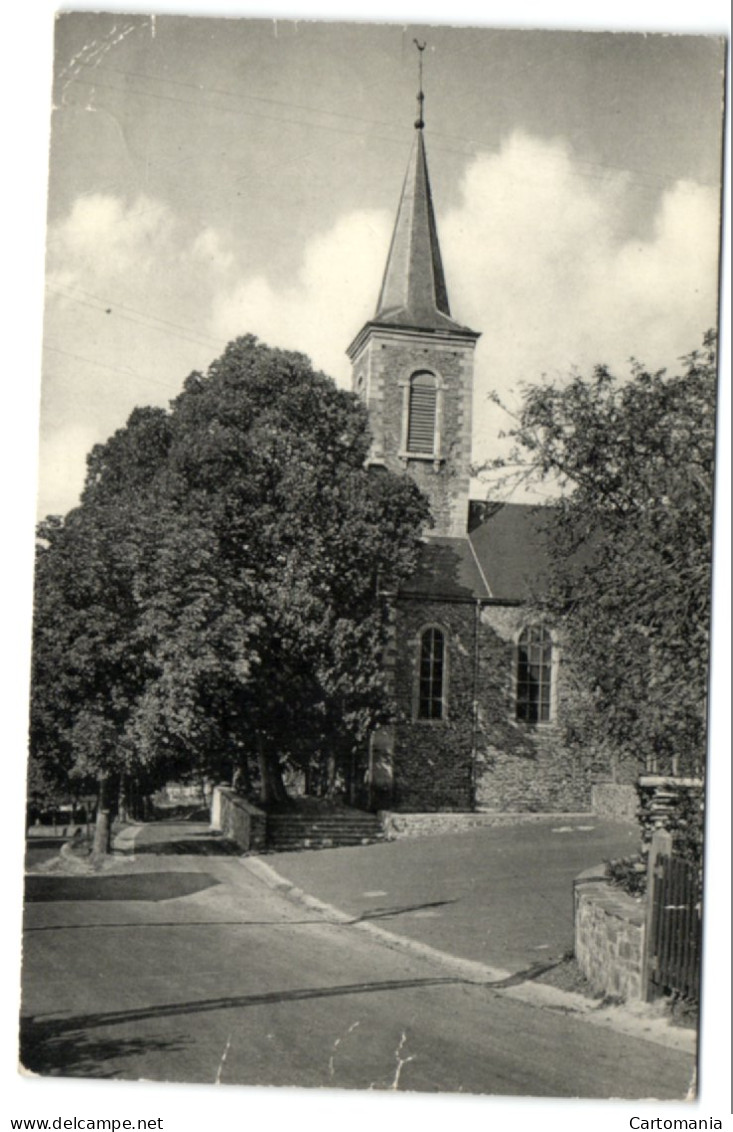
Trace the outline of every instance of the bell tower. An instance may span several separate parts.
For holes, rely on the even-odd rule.
[[[399,203],[396,220],[375,315],[361,330],[347,350],[353,369],[353,390],[363,399],[369,411],[372,433],[371,463],[411,475],[429,499],[434,522],[433,536],[466,537],[470,478],[474,348],[480,334],[457,323],[451,316],[434,215],[424,140],[422,69],[421,65],[416,132]],[[422,65],[422,47],[416,41]]]

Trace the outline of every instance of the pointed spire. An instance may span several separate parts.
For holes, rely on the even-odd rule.
[[[412,150],[403,187],[375,319],[429,327],[444,325],[444,318],[450,319],[450,310],[435,221],[422,130],[419,126]]]
[[[418,117],[415,123],[416,134],[406,174],[374,321],[422,329],[443,329],[466,330],[451,318],[450,309],[437,232],[428,172],[423,132],[424,128],[422,76],[422,55],[425,45],[414,40],[419,53]]]

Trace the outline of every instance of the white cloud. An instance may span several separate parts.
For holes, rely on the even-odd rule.
[[[486,397],[493,388],[510,404],[517,398],[519,384],[568,373],[575,364],[586,372],[596,363],[607,363],[624,374],[629,356],[635,356],[652,368],[675,367],[678,358],[700,343],[702,332],[716,322],[719,196],[711,189],[689,182],[673,184],[662,196],[651,229],[645,237],[624,237],[621,222],[629,207],[634,185],[629,174],[592,170],[576,161],[562,142],[548,143],[517,133],[507,140],[498,154],[479,156],[465,171],[461,203],[444,218],[439,230],[454,314],[483,334],[477,349],[474,445],[474,458],[485,459],[497,453],[496,432],[506,423]]]
[[[40,515],[64,513],[71,506],[83,483],[86,467],[86,455],[98,439],[93,427],[72,424],[58,429],[49,437],[42,440],[40,447],[39,470],[39,482],[43,503]]]
[[[194,368],[206,366],[225,343],[204,333],[202,309],[233,262],[222,235],[208,228],[191,235],[165,203],[144,195],[128,203],[109,193],[78,197],[68,215],[49,227],[48,240],[38,509],[41,515],[73,506],[83,483],[86,451],[122,426],[135,405],[165,404],[178,392],[186,375]]]
[[[716,319],[719,198],[713,190],[688,181],[669,185],[643,235],[627,236],[636,187],[630,174],[599,169],[577,161],[563,141],[544,141],[515,132],[496,154],[479,154],[465,169],[458,205],[438,219],[453,316],[482,333],[477,349],[474,412],[474,459],[485,459],[500,452],[497,432],[508,423],[486,396],[494,388],[511,404],[520,384],[605,362],[623,372],[632,354],[653,368],[675,365]],[[45,381],[40,486],[58,500],[77,474],[80,488],[83,451],[121,425],[135,404],[168,402],[192,368],[205,368],[231,338],[250,331],[270,345],[300,350],[344,386],[350,381],[345,347],[374,311],[394,217],[378,211],[355,211],[336,218],[332,228],[312,235],[285,283],[249,271],[229,232],[211,226],[189,232],[164,203],[143,195],[129,205],[110,195],[80,197],[67,218],[49,232],[49,289],[45,341],[49,366]],[[75,450],[62,470],[60,452],[62,444]]]
[[[247,331],[255,334],[270,345],[298,350],[309,355],[315,365],[331,375],[343,386],[349,382],[349,366],[344,351],[362,325],[374,312],[389,240],[391,221],[386,213],[365,211],[351,213],[340,218],[329,231],[315,235],[308,244],[291,284],[277,288],[262,276],[242,279],[233,290],[221,290],[214,298],[212,306],[212,333],[227,339]]]
[[[118,198],[110,194],[95,193],[77,198],[68,217],[50,227],[48,244],[51,281],[57,280],[56,271],[67,280],[70,274],[69,263],[73,264],[75,274],[87,277],[114,279],[129,274],[148,274],[160,261],[160,251],[172,238],[174,223],[169,209],[161,202],[142,195],[129,208]]]
[[[231,250],[225,247],[221,234],[211,227],[207,227],[197,236],[192,245],[191,250],[192,258],[207,265],[216,272],[226,272],[235,265],[235,258]]]
[[[476,353],[476,454],[486,454],[501,423],[492,418],[485,395],[494,388],[511,400],[520,384],[604,361],[621,368],[632,354],[655,368],[670,364],[698,343],[703,330],[714,323],[716,310],[718,197],[713,190],[689,182],[673,184],[663,195],[647,237],[626,238],[623,234],[634,188],[631,174],[595,168],[576,161],[563,140],[543,141],[518,132],[507,139],[498,154],[477,156],[465,170],[460,204],[438,219],[453,316],[483,333]],[[263,276],[242,276],[232,288],[223,287],[213,298],[211,322],[215,335],[227,338],[249,329],[270,344],[302,350],[343,385],[349,380],[344,348],[375,308],[393,217],[378,212],[354,212],[339,218],[330,230],[312,237],[289,285],[277,286]]]

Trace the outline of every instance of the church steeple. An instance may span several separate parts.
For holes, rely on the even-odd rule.
[[[375,323],[429,330],[466,330],[452,319],[438,238],[428,171],[423,131],[425,125],[422,56],[426,46],[415,39],[419,62],[419,86],[417,100],[416,134],[403,186],[384,275],[374,319]]]
[[[479,334],[456,322],[451,315],[436,226],[425,151],[421,65],[416,134],[408,164],[375,316],[362,329],[347,350],[353,366],[353,388],[364,400],[369,411],[372,436],[371,463],[410,474],[429,497],[434,521],[432,537],[466,538],[470,478],[473,377],[473,353]],[[422,63],[422,46],[416,41]]]
[[[417,130],[402,190],[396,220],[374,321],[413,327],[417,329],[457,329],[459,325],[450,318],[450,309],[437,232],[428,172],[422,125]]]

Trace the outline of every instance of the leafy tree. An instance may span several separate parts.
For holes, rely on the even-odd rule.
[[[95,853],[105,853],[109,836],[109,819],[114,781],[134,764],[126,733],[137,702],[152,671],[137,629],[134,582],[137,563],[134,518],[124,509],[86,505],[73,510],[63,519],[48,520],[40,526],[36,573],[31,710],[31,756],[46,774],[73,791],[75,784],[97,781],[99,796]]]
[[[565,383],[527,387],[513,435],[516,445],[509,474],[552,482],[557,494],[552,579],[544,604],[561,626],[565,672],[572,690],[566,720],[570,739],[594,750],[611,747],[624,758],[659,771],[700,774],[704,768],[710,612],[716,370],[716,341],[709,332],[701,349],[684,358],[681,374],[653,373],[634,363],[630,379],[621,381],[600,365],[589,380],[575,374]]]
[[[413,567],[417,536],[428,519],[427,504],[409,478],[371,472],[365,466],[369,442],[366,409],[354,395],[339,390],[301,355],[268,349],[250,336],[233,341],[205,375],[192,373],[169,410],[136,409],[123,429],[91,452],[82,504],[65,519],[46,522],[39,554],[32,738],[38,757],[72,775],[95,773],[101,780],[142,767],[160,775],[180,766],[219,774],[224,766],[238,768],[266,803],[283,799],[282,767],[295,765],[333,781],[369,728],[389,714],[380,660],[385,630],[380,588],[393,588]]]

